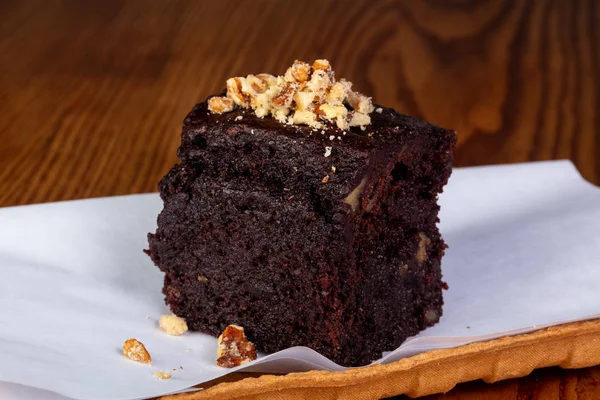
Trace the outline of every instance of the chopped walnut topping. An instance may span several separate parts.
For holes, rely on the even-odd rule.
[[[285,80],[289,82],[297,82],[301,83],[307,81],[311,71],[311,66],[307,63],[296,60],[292,66],[286,72],[285,76]]]
[[[246,79],[237,77],[235,78],[231,78],[226,81],[227,91],[227,97],[231,99],[235,104],[244,108],[248,108],[249,104],[247,96],[243,94],[242,89],[243,81]]]
[[[286,108],[290,106],[298,86],[296,83],[288,83],[272,98],[272,102],[275,107],[284,107]]]
[[[311,92],[305,92],[299,91],[295,93],[294,100],[296,106],[298,111],[307,111],[313,114],[312,110],[314,106],[313,102],[315,98],[315,93]]]
[[[342,78],[340,81],[333,84],[329,90],[326,96],[326,102],[330,104],[337,105],[341,105],[345,100],[347,96],[350,91],[352,84]]]
[[[326,95],[326,91],[331,84],[331,78],[325,71],[317,70],[312,73],[310,80],[306,84],[307,89],[315,93],[315,97],[317,101],[321,101]]]
[[[332,69],[330,64],[328,60],[324,59],[319,59],[314,61],[313,66],[312,65],[313,70],[324,70],[322,71],[328,72]]]
[[[252,88],[257,94],[261,94],[265,92],[269,88],[271,84],[275,79],[275,77],[271,75],[267,74],[260,74],[258,75],[247,75],[246,79]]]
[[[351,126],[363,126],[368,125],[371,123],[371,119],[369,115],[354,111],[350,113],[350,117],[349,124]]]
[[[322,180],[321,182],[323,183],[327,183],[329,180],[329,175],[326,175]]]
[[[317,121],[317,116],[314,112],[302,110],[299,110],[294,113],[293,118],[293,123],[296,124],[315,125],[319,124]]]
[[[350,127],[359,126],[363,129],[371,122],[369,115],[374,109],[370,98],[352,90],[352,84],[344,79],[336,80],[330,63],[326,60],[316,60],[312,65],[296,60],[283,76],[275,76],[268,74],[249,75],[245,77],[235,77],[227,80],[227,97],[214,97],[209,100],[209,111],[218,114],[233,111],[236,107],[252,109],[259,118],[271,115],[282,124],[308,125],[314,130],[324,128],[325,123],[347,131]]]
[[[341,105],[337,106],[333,106],[328,104],[320,104],[315,109],[315,114],[323,117],[326,119],[331,120],[341,116],[345,117],[347,115],[348,111],[345,106]]]
[[[233,101],[229,98],[225,97],[213,97],[208,100],[208,110],[215,114],[220,114],[229,112],[233,111],[235,105]]]
[[[348,93],[347,100],[348,104],[356,111],[361,113],[368,114],[373,111],[373,106],[370,98],[363,95],[357,92],[349,91]]]
[[[162,315],[159,321],[159,325],[164,332],[170,335],[177,336],[181,335],[186,332],[187,332],[188,328],[186,321],[184,319],[173,314],[174,315]]]
[[[150,355],[143,344],[136,339],[132,338],[125,341],[123,347],[123,353],[125,357],[131,360],[143,363],[150,363],[152,360]]]
[[[235,325],[228,325],[218,339],[217,358],[217,365],[226,368],[232,368],[251,361],[255,360],[257,357],[255,346],[253,343],[249,342],[242,327]]]
[[[156,371],[158,372],[154,372],[153,375],[154,377],[160,380],[167,380],[171,378],[172,377],[171,373],[163,371]]]

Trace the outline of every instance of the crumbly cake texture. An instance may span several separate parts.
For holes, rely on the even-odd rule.
[[[335,123],[326,123],[317,131],[310,125],[282,123],[272,116],[258,117],[253,109],[238,107],[220,114],[209,111],[210,98],[196,106],[184,121],[178,164],[162,179],[158,187],[165,206],[158,218],[157,232],[149,235],[149,256],[165,274],[164,295],[174,314],[185,318],[189,328],[217,336],[230,324],[240,325],[259,351],[273,352],[292,346],[308,346],[343,366],[362,366],[380,357],[382,352],[396,349],[406,338],[437,322],[443,311],[441,261],[445,245],[436,226],[438,210],[437,197],[451,174],[452,149],[456,140],[455,133],[377,105],[368,125],[340,129]]]

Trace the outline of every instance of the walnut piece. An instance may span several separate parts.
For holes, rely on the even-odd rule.
[[[158,372],[154,372],[153,375],[154,377],[160,380],[167,380],[171,378],[172,377],[171,373],[163,371],[156,371]]]
[[[276,107],[289,107],[293,99],[295,93],[298,87],[296,83],[288,83],[279,91],[275,97],[273,97],[272,102]]]
[[[292,66],[286,72],[285,77],[286,81],[291,82],[300,82],[298,83],[306,82],[310,74],[311,70],[311,66],[304,62],[296,60]]]
[[[349,205],[354,212],[359,207],[360,203],[360,198],[365,185],[367,181],[366,175],[357,186],[344,198],[344,202]]]
[[[419,240],[416,258],[419,264],[423,264],[427,259],[427,247],[431,244],[431,240],[422,232],[418,232],[420,233],[418,235],[420,240]]]
[[[229,112],[233,111],[235,105],[233,101],[229,98],[225,97],[213,97],[208,100],[208,107],[209,111],[215,114],[220,114]]]
[[[247,97],[243,94],[242,89],[242,78],[237,77],[235,78],[231,78],[226,81],[227,91],[227,97],[231,99],[235,104],[244,108],[248,108],[249,104]]]
[[[170,335],[177,336],[181,335],[186,332],[187,332],[188,328],[186,321],[182,318],[173,314],[171,315],[162,315],[159,320],[159,325],[165,333]]]
[[[432,309],[430,309],[425,312],[424,317],[425,323],[429,326],[438,321],[439,317],[436,311]]]
[[[312,125],[317,126],[318,124],[317,120],[317,116],[314,112],[302,110],[299,110],[294,113],[293,118],[293,123],[295,124],[299,124]]]
[[[136,339],[132,338],[125,341],[123,347],[123,353],[125,357],[131,360],[143,363],[150,363],[152,360],[150,355],[143,344]]]
[[[247,75],[246,77],[233,77],[226,81],[227,90],[226,97],[212,97],[208,103],[209,112],[220,114],[232,111],[237,107],[252,109],[257,117],[261,118],[271,115],[282,124],[308,125],[314,129],[322,129],[326,123],[345,131],[357,125],[363,129],[371,122],[370,114],[374,108],[370,98],[352,90],[352,83],[344,79],[336,80],[329,60],[317,60],[311,65],[305,62],[296,60],[283,76],[275,76],[268,74]]]
[[[371,119],[369,115],[362,113],[353,111],[350,115],[349,126],[365,126],[370,124],[371,123]]]
[[[235,325],[228,325],[218,339],[217,358],[216,362],[219,367],[232,368],[254,360],[258,357],[253,343],[249,342],[242,327]]]
[[[349,91],[347,97],[347,102],[354,110],[364,114],[368,114],[372,112],[374,108],[372,102],[370,98],[359,93],[353,91]]]
[[[315,113],[325,119],[330,120],[337,118],[339,116],[346,116],[348,112],[345,106],[341,105],[337,106],[333,106],[328,104],[323,104],[315,107]]]
[[[319,59],[314,61],[313,66],[312,65],[313,70],[322,70],[326,72],[328,72],[332,69],[329,61],[325,59]]]

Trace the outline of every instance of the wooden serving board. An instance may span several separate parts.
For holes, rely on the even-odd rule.
[[[203,389],[197,392],[162,397],[161,400],[196,400],[229,399],[243,400],[260,399],[286,400],[305,399],[343,399],[348,400],[377,399],[404,394],[414,397],[446,392],[459,383],[481,379],[489,383],[529,375],[534,369],[555,366],[566,368],[582,368],[600,364],[600,319],[550,327],[527,334],[501,338],[485,342],[475,343],[456,348],[431,351],[385,365],[377,365],[338,372],[314,371],[282,375],[234,374],[197,386]]]

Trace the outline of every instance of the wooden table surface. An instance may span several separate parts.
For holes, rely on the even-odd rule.
[[[600,185],[600,2],[595,0],[481,1],[457,0],[378,1],[264,0],[244,1],[0,0],[0,206],[155,191],[158,179],[177,161],[175,154],[182,119],[195,103],[222,88],[227,77],[261,71],[280,73],[295,59],[329,58],[339,76],[348,77],[358,89],[374,97],[375,101],[460,132],[455,165],[462,166],[571,158],[586,179]],[[468,399],[598,399],[599,368],[573,371],[547,370],[522,379],[491,385],[476,383],[461,385],[447,395],[431,398]]]

